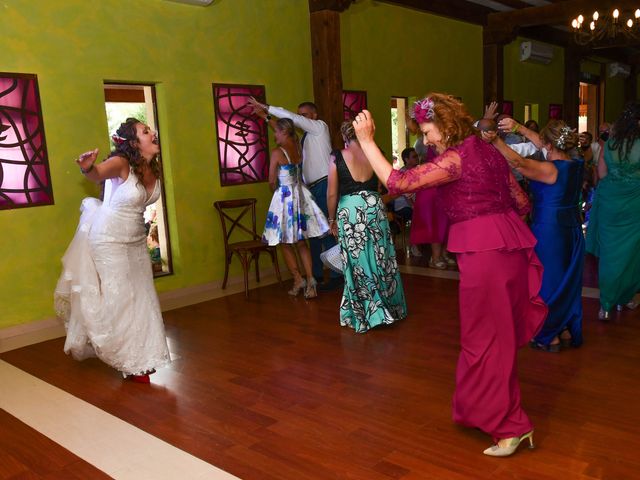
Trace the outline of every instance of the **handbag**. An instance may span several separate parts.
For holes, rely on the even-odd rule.
[[[321,253],[320,258],[324,265],[330,269],[339,273],[343,273],[343,265],[341,253],[341,249],[340,244],[336,244],[336,245],[329,249]]]

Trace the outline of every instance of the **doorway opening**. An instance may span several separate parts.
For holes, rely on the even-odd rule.
[[[105,83],[104,88],[109,140],[112,149],[114,145],[111,136],[128,117],[133,117],[147,124],[152,129],[157,132],[158,128],[155,89],[153,85]],[[148,206],[144,214],[145,224],[147,231],[147,244],[152,264],[154,276],[161,276],[173,273],[166,209],[166,204],[163,178],[161,178],[161,195],[155,203]]]
[[[393,168],[400,169],[405,165],[401,157],[401,153],[409,144],[409,133],[406,122],[406,116],[408,100],[407,97],[391,97],[391,124],[392,148]]]
[[[588,131],[597,139],[599,120],[600,87],[597,83],[592,83],[580,82],[579,87],[579,107],[578,128],[578,132]]]

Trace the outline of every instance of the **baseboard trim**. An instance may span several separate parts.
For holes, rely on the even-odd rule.
[[[241,275],[229,278],[226,290],[222,288],[222,280],[163,292],[158,294],[162,311],[166,311],[184,307],[221,297],[244,292],[244,280]],[[65,336],[65,329],[62,321],[54,316],[45,319],[0,329],[0,353],[16,349]],[[252,270],[248,288],[252,289],[276,283],[277,279],[273,268],[266,268],[261,271],[261,282],[255,282],[255,274]],[[283,279],[289,278],[289,274],[283,273]]]
[[[62,321],[55,317],[50,317],[45,319],[28,323],[0,329],[0,353],[24,347],[33,344],[42,342],[60,337],[65,335],[65,329]]]
[[[242,276],[236,276],[230,278],[227,284],[227,288],[222,289],[222,280],[159,293],[160,304],[163,311],[172,310],[230,295],[244,292],[244,280]],[[250,290],[261,287],[267,286],[277,282],[274,268],[261,269],[261,280],[259,283],[255,281],[255,273],[250,272],[249,285]],[[281,273],[283,280],[290,278],[289,273]]]

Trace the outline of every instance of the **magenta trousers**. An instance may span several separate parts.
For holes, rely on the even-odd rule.
[[[531,340],[542,326],[548,310],[538,295],[542,279],[542,266],[531,247],[517,250],[494,250],[456,254],[460,273],[459,295],[461,334],[461,349],[456,372],[456,388],[453,400],[453,418],[455,422],[471,427],[476,427],[491,435],[495,439],[519,436],[533,429],[533,425],[521,406],[521,397],[517,371],[517,349]]]

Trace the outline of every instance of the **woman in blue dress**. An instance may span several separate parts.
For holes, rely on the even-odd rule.
[[[552,119],[539,136],[515,123],[507,125],[501,123],[501,127],[520,132],[547,151],[546,161],[523,158],[498,138],[493,142],[513,167],[530,180],[530,189],[533,195],[533,208],[531,222],[531,229],[537,240],[535,250],[544,267],[543,281],[540,295],[550,309],[542,329],[530,343],[533,348],[551,352],[560,352],[561,345],[577,347],[582,344],[582,306],[581,297],[585,244],[581,226],[580,205],[581,190],[583,181],[584,161],[573,153],[578,145],[578,134],[562,121]]]
[[[317,296],[316,281],[312,274],[312,262],[309,248],[306,243],[307,238],[319,237],[330,231],[326,217],[316,203],[311,193],[301,180],[301,154],[293,122],[289,119],[278,119],[274,131],[274,136],[279,147],[272,151],[270,161],[269,183],[274,192],[268,212],[263,235],[263,242],[272,245],[281,245],[286,264],[294,279],[293,288],[287,292],[294,297],[303,292],[305,298],[313,298]],[[300,272],[296,251],[300,258],[306,278]]]

